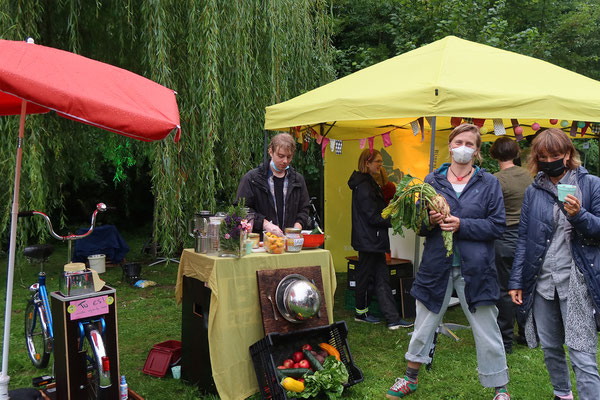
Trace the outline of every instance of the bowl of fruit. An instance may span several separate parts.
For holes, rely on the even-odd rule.
[[[285,237],[278,236],[270,232],[264,232],[263,239],[263,246],[268,253],[276,254],[280,254],[284,253],[285,249]]]
[[[315,230],[311,231],[302,231],[303,239],[304,237],[303,249],[312,249],[319,248],[324,242],[324,233],[319,230]]]

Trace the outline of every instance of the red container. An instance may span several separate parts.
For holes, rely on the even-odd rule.
[[[306,249],[317,248],[323,244],[324,242],[324,234],[304,234],[303,236],[304,240],[303,249]]]
[[[157,377],[164,377],[170,367],[179,363],[181,358],[181,342],[176,340],[170,340],[154,345],[150,351],[142,371],[146,374]]]

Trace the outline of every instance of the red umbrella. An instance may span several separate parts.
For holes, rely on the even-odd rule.
[[[143,141],[153,141],[163,139],[172,132],[177,143],[181,132],[179,114],[174,91],[129,71],[64,51],[31,43],[0,40],[0,115],[21,115],[16,161],[10,237],[2,364],[0,379],[0,399],[7,399],[9,378],[7,374],[14,270],[21,162],[25,115],[53,111],[64,117]]]

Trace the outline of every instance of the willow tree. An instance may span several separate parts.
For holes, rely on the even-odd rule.
[[[147,159],[151,167],[148,172],[155,200],[154,215],[155,238],[165,254],[175,255],[185,236],[185,221],[195,210],[214,209],[220,204],[232,202],[240,176],[262,159],[263,134],[262,127],[265,106],[293,97],[333,79],[330,10],[325,0],[134,0],[109,2],[74,0],[60,0],[56,2],[8,0],[0,3],[0,38],[19,40],[31,35],[37,43],[64,49],[129,69],[177,91],[183,132],[181,142],[175,143],[169,138],[158,143],[141,143],[53,116],[28,116],[24,158],[21,202],[24,208],[50,209],[64,213],[65,196],[84,197],[84,193],[63,193],[64,185],[99,179],[99,170],[109,164],[114,165],[117,185],[128,185],[127,165]],[[4,189],[0,191],[0,232],[7,236],[14,165],[16,118],[0,118],[0,180]],[[40,227],[28,226],[29,234]]]

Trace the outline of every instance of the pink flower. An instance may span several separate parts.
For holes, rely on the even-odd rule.
[[[225,235],[225,239],[229,239],[232,237],[228,234],[230,233],[226,233]]]

